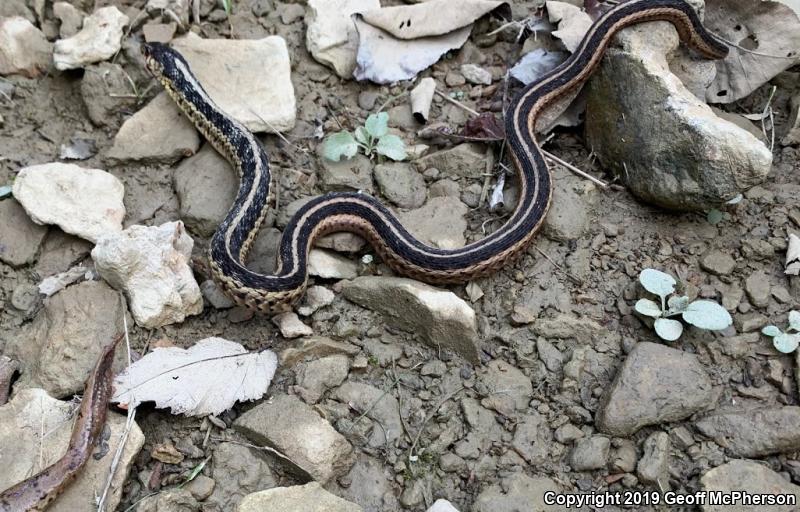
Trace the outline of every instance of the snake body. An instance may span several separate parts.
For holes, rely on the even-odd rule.
[[[695,11],[682,0],[630,0],[609,10],[593,24],[576,50],[563,64],[524,88],[511,103],[505,118],[507,140],[519,182],[520,197],[514,212],[501,228],[485,238],[458,249],[440,249],[426,245],[412,235],[388,208],[372,197],[358,193],[331,193],[315,197],[298,210],[284,230],[279,246],[277,270],[271,275],[258,274],[245,266],[246,256],[266,215],[271,179],[267,155],[258,140],[240,123],[226,115],[209,96],[192,73],[186,60],[177,52],[162,44],[143,44],[146,66],[177,104],[216,149],[230,161],[240,174],[240,187],[233,204],[211,240],[209,258],[212,275],[236,303],[267,313],[284,311],[303,294],[308,277],[307,268],[308,253],[315,239],[330,232],[351,231],[364,237],[387,264],[400,274],[431,283],[459,283],[490,273],[511,261],[525,249],[540,228],[551,201],[551,179],[547,165],[534,136],[536,118],[544,108],[585,82],[599,63],[613,35],[626,26],[649,21],[664,20],[672,23],[685,43],[703,56],[714,59],[724,58],[728,51],[727,46],[703,27]]]
[[[104,426],[107,412],[108,402],[112,388],[114,350],[121,337],[120,335],[104,349],[86,383],[81,403],[66,453],[60,459],[37,474],[7,489],[0,494],[0,512],[22,512],[43,510],[56,498],[79,473],[81,469],[88,460]]]

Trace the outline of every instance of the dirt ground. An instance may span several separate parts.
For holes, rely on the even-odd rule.
[[[570,443],[549,438],[547,461],[531,465],[513,451],[513,433],[520,417],[492,413],[496,426],[470,439],[481,448],[474,458],[462,443],[469,429],[462,399],[484,397],[486,364],[499,359],[520,370],[534,386],[529,409],[537,411],[551,431],[571,422],[587,437],[598,433],[593,423],[602,395],[636,342],[663,343],[631,309],[641,294],[636,281],[642,268],[657,268],[675,275],[691,295],[721,301],[725,296],[740,297],[732,312],[737,332],[713,333],[692,329],[670,347],[694,354],[711,377],[717,404],[736,407],[799,405],[794,355],[778,355],[767,337],[749,335],[746,355],[730,355],[725,339],[759,329],[742,323],[760,315],[779,326],[800,302],[800,281],[783,275],[787,233],[800,231],[800,148],[775,145],[773,169],[766,182],[745,193],[745,198],[714,226],[700,213],[674,214],[640,203],[619,185],[598,191],[586,235],[566,243],[540,236],[520,260],[478,283],[485,296],[471,303],[463,285],[449,288],[475,308],[483,350],[481,366],[473,366],[457,356],[436,352],[410,335],[384,326],[379,315],[338,297],[332,305],[309,319],[315,334],[358,344],[369,360],[366,369],[351,369],[351,377],[399,397],[401,414],[412,432],[422,431],[416,446],[430,448],[413,466],[406,460],[412,437],[404,434],[393,446],[370,447],[362,430],[350,428],[345,435],[358,452],[357,469],[380,482],[367,485],[354,473],[329,484],[328,489],[371,510],[425,510],[437,497],[447,498],[463,512],[471,509],[480,495],[515,472],[547,477],[571,490],[655,489],[634,477],[635,471],[617,471],[608,466],[576,472],[570,462]],[[175,166],[112,164],[104,157],[122,121],[159,92],[159,87],[145,74],[136,55],[142,29],[135,28],[116,59],[136,85],[141,97],[118,99],[119,116],[104,127],[90,122],[81,91],[82,71],[52,73],[40,79],[3,78],[0,84],[14,86],[12,100],[0,99],[0,184],[10,183],[20,168],[58,160],[60,145],[76,137],[93,140],[97,154],[79,165],[104,169],[123,180],[128,213],[150,212],[137,222],[152,225],[179,218],[172,177]],[[313,60],[304,47],[304,20],[280,21],[281,2],[266,0],[234,0],[231,20],[206,21],[199,30],[204,37],[256,38],[277,34],[287,39],[298,106],[298,126],[286,136],[302,153],[273,136],[262,137],[275,165],[295,171],[283,179],[280,203],[321,192],[314,178],[318,140],[311,135],[319,125],[329,134],[340,123],[353,128],[371,112],[359,107],[359,94],[374,92],[379,106],[406,90],[408,83],[388,87],[343,80]],[[224,489],[242,486],[241,495],[258,489],[246,487],[253,461],[226,460],[227,470],[215,470],[215,450],[223,439],[247,444],[245,437],[202,419],[178,417],[145,405],[136,416],[147,440],[128,477],[119,511],[127,509],[147,496],[181,481],[186,473],[211,456],[202,473]],[[183,347],[210,336],[221,336],[254,349],[271,347],[278,352],[286,343],[270,319],[258,316],[241,322],[234,310],[207,309],[181,323],[150,331],[132,326],[133,349],[139,350],[163,337]],[[641,457],[644,440],[655,430],[689,429],[691,444],[681,446],[672,439],[668,483],[673,490],[698,491],[702,473],[735,457],[697,431],[692,417],[681,421],[643,428],[628,438],[612,438],[614,449],[631,442]],[[0,344],[31,319],[10,305],[15,288],[39,282],[32,266],[15,268],[0,263]],[[612,181],[584,146],[581,128],[557,131],[546,149],[596,176]],[[548,338],[559,354],[551,365],[532,326],[511,319],[515,308],[534,303],[539,319],[573,318],[566,336]],[[471,47],[486,57],[483,67],[504,69],[517,58],[520,49],[510,34]],[[758,457],[771,468],[800,486],[800,468],[794,451]],[[564,386],[564,364],[581,348],[590,349],[581,379],[573,390]],[[747,277],[760,272],[772,287],[766,305],[754,306],[745,291]],[[702,256],[715,249],[734,257],[732,272],[717,276],[701,267]],[[324,397],[316,408],[341,432],[348,418],[345,404]],[[485,206],[470,210],[468,236],[499,225]],[[461,126],[467,116],[456,107],[437,100],[430,118]],[[151,457],[154,446],[172,443],[186,456],[178,464],[164,464]],[[787,122],[790,90],[780,85],[774,104],[779,135]],[[446,92],[463,91],[468,104],[480,110],[497,110],[499,97],[470,99],[471,85],[449,87]],[[729,106],[732,111],[759,111],[769,91],[767,85],[745,101]],[[275,486],[304,483],[258,452],[270,468]],[[460,65],[458,51],[425,72],[441,80]],[[270,392],[287,391],[295,382],[294,368],[280,368]],[[183,509],[172,503],[167,510],[228,510],[222,502],[201,501]],[[580,325],[591,321],[603,327],[607,336],[581,336]],[[229,427],[238,415],[254,406],[240,403],[219,418]],[[144,7],[140,1],[99,1],[94,7],[113,4],[124,10]],[[209,241],[195,235],[195,255],[202,257]],[[422,375],[422,366],[440,360],[444,370]],[[456,398],[439,403],[459,382],[464,388]],[[399,127],[408,143],[417,141],[414,128]],[[535,2],[518,2],[514,11],[532,8]],[[475,183],[461,179],[462,190]],[[336,290],[335,282],[316,280]]]

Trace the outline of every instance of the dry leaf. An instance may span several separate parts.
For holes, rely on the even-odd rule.
[[[354,77],[358,80],[369,80],[376,83],[390,83],[413,78],[418,73],[438,61],[446,52],[461,47],[470,35],[472,23],[483,15],[500,8],[509,9],[506,2],[482,0],[466,0],[456,3],[449,0],[433,0],[422,4],[389,7],[367,11],[354,15],[359,40]]]
[[[713,103],[730,103],[746,96],[781,72],[800,62],[800,19],[792,7],[778,2],[755,0],[706,0],[705,26],[726,40],[746,49],[731,47],[729,54],[725,59],[717,62],[717,76],[706,92],[706,101]]]
[[[249,352],[240,344],[223,339],[211,337],[200,341],[188,349],[174,347],[157,348],[133,364],[114,379],[115,392],[110,401],[133,407],[143,402],[154,401],[159,408],[170,408],[173,413],[193,416],[216,415],[230,408],[236,401],[253,400],[260,398],[267,390],[277,367],[277,357],[272,351]]]
[[[564,2],[552,1],[546,1],[546,7],[550,22],[558,24],[558,30],[552,32],[552,36],[559,38],[570,53],[574,52],[577,47],[592,24],[592,19],[588,14],[576,6]]]
[[[371,10],[360,13],[359,17],[365,22],[372,26],[381,30],[398,39],[408,40],[445,35],[471,25],[475,20],[507,3],[502,1],[486,0],[463,0],[456,2],[449,0],[432,0],[421,4],[394,6]]]

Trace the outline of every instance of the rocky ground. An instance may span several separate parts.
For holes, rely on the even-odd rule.
[[[759,329],[768,324],[785,325],[788,312],[800,305],[800,279],[783,275],[787,236],[800,230],[799,148],[779,142],[788,125],[800,70],[788,70],[774,80],[777,132],[770,174],[712,224],[704,212],[674,213],[638,201],[623,186],[600,187],[559,167],[554,168],[554,204],[542,234],[516,263],[468,285],[435,289],[393,275],[357,237],[328,237],[312,258],[312,286],[296,313],[269,319],[232,306],[203,271],[204,249],[236,190],[236,175],[172,106],[143,68],[138,48],[144,30],[164,30],[160,13],[144,11],[144,1],[72,2],[85,13],[113,4],[128,18],[119,53],[82,69],[0,77],[0,184],[11,183],[23,167],[66,160],[65,151],[80,151],[80,167],[102,169],[114,176],[104,205],[81,205],[101,213],[89,223],[48,220],[62,227],[37,225],[15,199],[0,200],[0,351],[22,363],[10,405],[0,408],[0,447],[23,441],[39,447],[39,423],[22,421],[17,410],[78,394],[100,347],[127,323],[133,352],[142,355],[154,346],[187,346],[214,335],[279,354],[279,369],[265,399],[238,405],[217,417],[186,418],[145,405],[138,408],[113,500],[118,510],[290,510],[288,503],[316,503],[320,510],[425,511],[440,497],[462,512],[502,512],[561,509],[541,504],[544,491],[705,490],[740,489],[800,494],[798,360],[777,351]],[[362,190],[385,199],[419,238],[442,247],[460,246],[497,228],[513,206],[514,182],[506,189],[506,206],[491,212],[482,200],[496,156],[485,143],[441,144],[421,138],[404,94],[413,83],[382,86],[345,80],[313,60],[305,48],[304,5],[274,0],[234,1],[231,17],[213,3],[202,3],[203,24],[192,28],[205,38],[258,39],[277,34],[285,40],[297,108],[296,123],[281,136],[262,135],[280,182],[279,210],[257,240],[250,259],[255,270],[270,271],[280,230],[305,197],[332,190]],[[135,225],[158,226],[174,246],[169,258],[193,257],[198,295],[181,294],[169,310],[153,311],[145,299],[120,296],[101,264],[140,239],[130,231],[111,251],[91,253],[99,225],[115,231]],[[632,307],[644,294],[636,279],[643,268],[657,268],[675,276],[688,297],[718,300],[733,316],[734,326],[718,333],[689,328],[678,342],[663,343]],[[473,84],[461,64],[475,64],[488,71],[496,85],[521,52],[512,32],[486,36],[496,26],[480,21],[466,45],[425,72],[443,92],[480,111],[500,111],[503,88]],[[389,113],[391,129],[410,145],[430,145],[409,163],[378,162],[362,156],[338,164],[319,158],[320,134],[355,127],[381,108]],[[545,149],[597,177],[615,180],[588,148],[583,128],[557,130]],[[69,15],[16,0],[3,0],[0,16],[22,15],[42,30],[44,47],[68,28]],[[103,489],[106,466],[74,483],[86,486],[56,505],[66,510],[94,510],[85,500]],[[459,130],[469,119],[469,112],[437,96],[429,117]],[[83,265],[66,288],[43,299],[37,287],[42,279],[68,270]],[[68,438],[71,403],[57,401],[47,430]],[[768,85],[727,109],[737,112],[761,111],[772,86]],[[99,460],[109,464],[125,418],[115,413]],[[591,140],[603,145],[603,111],[589,124]],[[0,482],[2,488],[30,474],[31,462]],[[523,18],[538,2],[514,2],[515,17]],[[281,130],[286,112],[264,112],[253,124],[268,116]],[[125,215],[106,224],[122,200]],[[695,203],[679,187],[665,192]],[[192,276],[183,275],[176,286],[185,291]],[[179,242],[185,235],[180,219],[195,245]],[[120,347],[117,367],[125,365],[125,348]]]

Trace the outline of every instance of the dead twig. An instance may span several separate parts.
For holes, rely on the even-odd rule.
[[[608,184],[594,177],[571,164],[540,148],[543,154],[549,159],[571,171],[589,180],[603,188],[608,187]],[[445,100],[455,105],[476,117],[480,115],[477,111],[437,90],[436,93]]]
[[[424,419],[415,437],[409,450],[409,454],[408,459],[410,463],[416,462],[416,457],[414,454],[415,449],[420,437],[424,430],[427,424],[442,405],[446,402],[465,389],[462,385],[459,388],[447,394],[438,402],[435,405]]]
[[[554,267],[565,275],[569,279],[579,286],[583,286],[584,281],[576,276],[573,275],[564,269],[557,263],[548,255],[539,248],[535,247],[538,253],[550,262]]]
[[[104,512],[107,498],[113,482],[114,477],[131,430],[135,422],[136,410],[136,406],[128,408],[125,428],[120,438],[110,466],[108,476],[102,493],[98,501],[97,508],[98,512]],[[123,316],[124,338],[126,343],[127,357],[127,366],[129,370],[132,363],[130,342],[127,321],[127,308],[124,296],[120,291],[121,302],[123,310]]]

